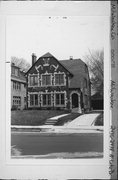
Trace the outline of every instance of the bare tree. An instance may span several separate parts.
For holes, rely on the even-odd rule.
[[[87,63],[89,69],[91,82],[91,86],[93,91],[98,92],[102,95],[103,95],[103,91],[104,79],[104,53],[103,48],[102,50],[90,51],[90,49],[88,54],[84,56],[84,58]]]
[[[19,67],[21,71],[25,72],[31,67],[29,63],[24,59],[22,58],[18,58],[14,56],[12,56],[11,59],[11,63],[13,63],[18,67]]]

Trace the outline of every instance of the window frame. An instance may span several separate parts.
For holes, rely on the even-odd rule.
[[[39,105],[39,94],[37,93],[30,93],[29,96],[29,106],[32,107],[38,107]],[[33,96],[33,102],[32,100],[33,103],[31,105],[31,96]],[[37,95],[37,105],[36,102],[35,95]]]
[[[54,86],[65,86],[66,84],[66,80],[65,76],[66,76],[64,72],[60,72],[58,73],[54,73]],[[56,75],[60,75],[58,76],[63,75],[63,84],[61,83],[56,83]],[[60,77],[59,80],[60,82]]]
[[[41,93],[41,106],[44,107],[51,107],[52,105],[52,93],[50,92],[46,93]],[[46,95],[46,100],[46,104],[43,103],[43,96]],[[50,104],[47,103],[49,100],[47,97],[49,96],[50,95]]]
[[[30,74],[28,77],[28,87],[39,87],[39,75],[37,74]],[[35,77],[37,77],[37,84],[34,84],[35,80]],[[33,78],[33,84],[31,84],[31,78]]]
[[[54,95],[54,106],[57,107],[66,107],[66,92],[55,92]],[[57,99],[56,100],[56,95],[59,95],[59,104],[56,103]],[[63,98],[64,104],[61,103],[62,100],[61,95],[64,95],[64,100]]]
[[[52,73],[44,73],[46,74],[41,74],[41,86],[43,87],[52,86]],[[43,84],[43,76],[50,76],[50,84]]]

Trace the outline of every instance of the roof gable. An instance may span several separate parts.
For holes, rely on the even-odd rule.
[[[52,58],[56,60],[58,64],[59,63],[71,76],[73,76],[72,72],[63,64],[59,61],[52,55],[48,52],[48,53],[45,54],[38,59],[31,67],[26,73],[27,74],[31,71],[29,70],[33,70],[31,69],[38,64],[41,59],[46,58]]]

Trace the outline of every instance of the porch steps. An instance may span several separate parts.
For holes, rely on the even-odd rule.
[[[47,119],[45,123],[45,125],[55,125],[58,120],[59,119]]]
[[[64,114],[50,118],[46,120],[45,125],[55,125],[56,123],[59,119],[59,118],[69,115],[67,114]]]

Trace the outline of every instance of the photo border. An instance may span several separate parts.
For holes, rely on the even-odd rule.
[[[50,178],[55,177],[59,179],[64,177],[65,178],[96,178],[103,177],[103,173],[105,178],[110,178],[111,174],[109,174],[109,147],[110,139],[109,132],[111,132],[106,129],[114,123],[116,128],[116,123],[114,119],[113,110],[111,116],[111,111],[105,115],[105,120],[107,116],[110,121],[106,125],[107,128],[104,129],[105,137],[104,135],[104,140],[107,144],[104,150],[105,154],[105,161],[101,160],[99,162],[92,158],[92,162],[87,163],[86,160],[79,164],[71,161],[62,164],[62,160],[55,164],[54,161],[48,164],[44,159],[43,162],[45,163],[37,163],[32,160],[26,160],[27,162],[20,161],[14,162],[9,159],[10,151],[10,143],[9,139],[10,131],[10,119],[8,122],[8,118],[10,118],[10,111],[6,113],[6,109],[10,108],[9,107],[10,101],[10,91],[7,93],[10,86],[8,82],[10,82],[10,65],[9,60],[6,59],[6,20],[7,16],[16,15],[20,14],[21,15],[35,15],[46,16],[60,16],[57,10],[59,7],[63,12],[62,16],[79,16],[86,15],[87,17],[87,11],[83,14],[81,7],[80,8],[80,14],[78,15],[77,5],[79,2],[39,2],[14,2],[16,3],[11,2],[3,3],[2,1],[1,12],[1,19],[0,23],[3,25],[1,30],[2,34],[2,46],[1,58],[2,56],[1,66],[3,67],[1,70],[4,75],[2,78],[3,85],[2,89],[3,91],[1,99],[4,101],[5,96],[6,98],[6,103],[1,106],[2,114],[2,118],[0,135],[2,148],[0,149],[1,153],[0,159],[2,163],[0,166],[3,178],[35,178],[39,179],[39,177],[44,178]],[[109,2],[104,2],[106,5],[106,11],[108,13],[104,15],[104,12],[98,11],[99,8],[104,9],[100,2],[99,6],[100,7],[96,6],[97,2],[91,2],[88,7],[94,5],[95,9],[94,16],[105,16],[107,25],[105,29],[106,36],[110,35],[110,6]],[[105,78],[107,78],[107,84],[104,86],[108,88],[108,92],[105,97],[105,108],[110,106],[110,80],[113,73],[114,77],[114,69],[110,76],[109,70],[111,66],[110,59],[110,52],[108,52],[108,55],[106,55],[105,59],[109,58],[109,63],[105,65],[105,69],[106,73],[108,72],[109,76]],[[40,172],[35,177],[31,170],[35,169],[36,173],[39,169],[40,167]],[[42,9],[38,13],[38,11],[37,3],[40,3],[40,8],[42,5]],[[110,49],[110,40],[109,38],[106,50]],[[78,173],[78,167],[82,171]],[[64,8],[68,9],[66,14]],[[116,113],[117,111],[115,105],[114,108]],[[50,9],[54,11],[52,15]],[[89,11],[91,17],[93,13]],[[98,172],[94,169],[99,168]],[[109,119],[110,115],[112,118],[111,120]],[[93,174],[94,170],[97,174]],[[117,117],[115,112],[115,119]],[[29,174],[25,173],[27,170]],[[81,2],[86,4],[87,2]],[[116,130],[115,132],[115,138],[116,136]],[[16,6],[17,8],[18,11],[16,11]],[[68,175],[69,171],[71,174]],[[72,9],[70,12],[70,7]],[[34,14],[34,9],[36,10]],[[48,13],[46,12],[48,8]],[[88,169],[90,171],[88,174]],[[84,174],[86,170],[86,175]],[[4,119],[7,118],[7,121]],[[25,7],[23,7],[25,3]],[[24,170],[25,172],[21,172]],[[58,8],[57,6],[58,3]],[[116,75],[115,78],[116,80]],[[6,78],[6,83],[5,81]],[[80,167],[81,164],[81,168]]]

